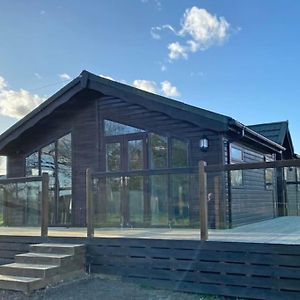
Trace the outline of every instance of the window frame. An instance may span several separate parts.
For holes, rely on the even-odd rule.
[[[234,144],[230,144],[230,164],[233,164],[244,163],[244,152],[243,148]],[[244,174],[243,170],[233,170],[235,171],[230,171],[230,184],[232,188],[243,188],[244,186]],[[232,179],[233,175],[232,177],[233,172],[239,172],[241,175],[241,183],[239,184],[234,184],[233,180]],[[232,157],[232,148],[241,152],[241,158],[240,160],[233,158]]]

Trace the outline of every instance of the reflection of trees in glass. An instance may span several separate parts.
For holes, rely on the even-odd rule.
[[[107,168],[106,166],[107,171],[117,171],[121,169],[121,148],[120,143],[110,143],[106,144],[106,156]]]
[[[130,126],[116,122],[115,122],[108,120],[104,120],[104,132],[106,136],[121,135],[133,133],[143,132],[144,130]]]
[[[151,133],[150,136],[150,164],[151,168],[166,168],[167,166],[167,151],[168,153],[167,144],[167,138],[163,136],[157,134]]]
[[[172,167],[186,167],[188,164],[188,143],[184,141],[177,139],[173,138],[172,141],[172,164],[171,162]]]
[[[131,170],[143,169],[143,141],[141,140],[131,140],[133,141],[128,141],[128,154],[129,166],[128,164],[129,170]]]

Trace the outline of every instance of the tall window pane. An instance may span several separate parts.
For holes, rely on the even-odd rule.
[[[169,220],[168,215],[168,176],[166,175],[156,175],[150,177],[150,186],[151,196],[150,200],[151,218],[151,225],[168,225]]]
[[[173,215],[172,224],[177,225],[189,225],[189,202],[190,196],[189,181],[190,180],[189,175],[183,174],[176,175],[171,175],[171,193],[172,205]]]
[[[188,143],[174,138],[172,140],[172,159],[171,163],[172,167],[184,167],[188,166]]]
[[[57,169],[58,175],[57,180],[58,192],[58,223],[64,224],[72,222],[71,221],[72,197],[72,153],[71,134],[69,134],[59,139],[58,138],[57,147],[57,165],[58,171]]]
[[[143,164],[144,160],[143,159],[143,140],[131,140],[133,141],[128,141],[128,166],[129,170],[138,170],[143,169]]]
[[[121,147],[120,143],[110,143],[106,144],[106,167],[107,171],[119,171],[121,168]]]
[[[0,177],[3,176],[7,175],[6,174],[6,157],[4,156],[0,156]]]
[[[151,133],[150,138],[150,164],[151,168],[166,168],[167,166],[167,155],[168,151],[167,146],[167,139],[166,137]]]
[[[38,176],[39,174],[39,161],[38,152],[35,152],[33,153],[27,157],[26,158],[26,163],[25,161],[26,167],[26,176]]]

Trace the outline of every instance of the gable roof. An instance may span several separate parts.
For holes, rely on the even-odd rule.
[[[286,151],[290,152],[290,156],[295,156],[294,149],[291,137],[288,124],[288,121],[279,121],[281,122],[264,123],[247,126],[251,129],[262,135],[275,142],[285,147]]]
[[[266,147],[269,147],[275,151],[282,151],[284,148],[276,142],[269,139],[243,125],[230,117],[190,105],[181,102],[148,92],[111,80],[95,75],[86,71],[82,71],[80,75],[48,99],[18,122],[11,127],[0,136],[0,151],[8,144],[19,137],[20,135],[34,126],[42,119],[49,115],[55,110],[70,100],[74,96],[80,92],[88,89],[105,95],[117,97],[131,103],[137,103],[151,110],[160,111],[172,117],[194,124],[202,128],[204,119],[209,127],[207,129],[220,132],[224,132],[232,130],[236,132],[242,128],[251,139],[254,139]]]
[[[280,122],[266,123],[261,124],[257,124],[248,126],[248,127],[264,136],[273,141],[281,145],[283,144],[285,136],[286,136],[288,129],[288,121],[284,121]]]

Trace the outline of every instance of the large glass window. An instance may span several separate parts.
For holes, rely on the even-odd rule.
[[[123,135],[128,134],[134,133],[143,132],[144,130],[116,122],[108,120],[104,120],[104,132],[105,136]]]
[[[157,134],[151,133],[150,136],[150,164],[151,168],[165,168],[167,167],[167,163],[168,155],[167,157],[168,150],[167,146],[168,146],[167,142],[167,138],[163,136]]]
[[[171,143],[172,147],[172,155],[171,166],[174,167],[187,167],[188,165],[188,143],[184,141],[177,139],[173,138]]]
[[[49,173],[49,224],[65,224],[71,222],[72,196],[72,149],[71,134],[67,134],[56,141],[31,154],[25,158],[26,176],[37,176],[43,173]]]

